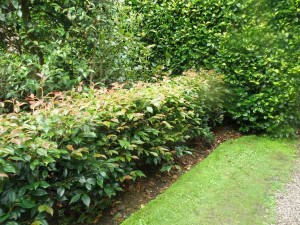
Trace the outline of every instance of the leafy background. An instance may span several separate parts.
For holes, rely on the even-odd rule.
[[[0,194],[0,222],[12,225],[22,223],[47,224],[51,217],[62,217],[67,209],[83,212],[89,206],[106,207],[120,189],[122,183],[132,181],[143,175],[143,165],[155,165],[167,172],[174,167],[174,160],[184,154],[191,154],[187,141],[200,137],[207,141],[213,140],[212,128],[226,117],[238,125],[241,131],[251,133],[265,133],[275,136],[296,136],[300,123],[300,69],[299,65],[300,27],[299,0],[276,1],[266,0],[255,1],[251,0],[160,0],[92,1],[70,0],[3,0],[0,4]]]
[[[156,5],[151,1],[126,1],[137,12],[141,19],[137,31],[143,42],[152,46],[153,51],[150,60],[157,64],[163,64],[165,69],[177,74],[192,67],[197,69],[202,68],[214,69],[224,75],[224,79],[230,86],[235,96],[232,100],[232,107],[227,109],[231,116],[240,126],[243,132],[266,132],[276,136],[289,136],[294,134],[296,128],[299,124],[299,50],[299,0],[279,1],[259,0],[261,1],[242,0],[222,1],[218,0],[208,1],[204,0],[184,1],[155,1]]]

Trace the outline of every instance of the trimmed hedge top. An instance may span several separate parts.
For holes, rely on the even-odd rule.
[[[47,216],[57,213],[58,203],[62,204],[82,202],[87,206],[91,204],[102,204],[106,199],[114,196],[117,191],[122,191],[120,184],[126,180],[133,180],[144,174],[137,168],[144,163],[160,165],[163,171],[171,169],[174,157],[186,152],[185,141],[195,137],[202,137],[211,138],[210,126],[222,120],[223,95],[227,92],[219,78],[211,74],[207,76],[202,74],[189,73],[189,75],[173,79],[168,79],[156,84],[139,83],[129,90],[91,90],[86,93],[80,93],[73,91],[62,93],[54,93],[54,97],[47,103],[34,110],[32,114],[26,113],[2,115],[0,119],[0,180],[0,222],[20,221],[30,221],[36,224],[47,224]],[[32,102],[32,107],[38,102]]]

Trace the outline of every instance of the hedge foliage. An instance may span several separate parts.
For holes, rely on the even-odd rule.
[[[58,205],[63,205],[81,202],[88,206],[94,204],[100,204],[106,199],[115,196],[117,192],[122,190],[121,184],[127,180],[133,180],[140,176],[144,176],[143,172],[139,170],[139,165],[149,164],[160,165],[163,171],[171,169],[175,157],[188,152],[186,141],[196,137],[212,138],[210,127],[222,121],[223,115],[223,99],[227,92],[220,78],[210,73],[207,77],[204,73],[197,74],[190,72],[189,75],[163,81],[155,84],[139,83],[130,89],[108,90],[94,90],[84,93],[73,91],[62,93],[56,91],[46,104],[41,100],[31,101],[32,113],[7,114],[0,116],[0,223],[27,222],[34,224],[47,224],[47,217],[51,215],[57,215]]]
[[[259,1],[251,4],[248,10],[245,10],[243,17],[247,19],[245,24],[240,28],[234,30],[229,33],[224,35],[220,43],[220,47],[216,56],[211,60],[215,62],[214,67],[225,75],[225,79],[234,89],[236,96],[233,103],[234,107],[229,108],[229,111],[232,115],[239,123],[243,131],[264,131],[278,136],[289,135],[293,135],[300,124],[300,72],[299,61],[300,57],[299,48],[300,44],[299,39],[300,32],[298,19],[300,19],[299,1]]]
[[[139,26],[136,31],[145,43],[151,46],[153,51],[151,59],[154,64],[162,64],[166,69],[178,74],[189,68],[212,68],[223,74],[227,83],[231,86],[236,97],[228,110],[232,116],[240,125],[242,131],[268,132],[274,135],[294,135],[296,127],[300,124],[300,95],[299,42],[300,32],[299,28],[300,10],[300,0],[277,1],[265,0],[256,1],[252,0],[234,0],[230,1],[220,0],[172,0],[152,1],[127,0],[127,4],[133,6],[140,19]]]
[[[211,66],[210,57],[217,53],[219,46],[219,42],[223,35],[232,27],[238,24],[241,20],[237,15],[243,5],[239,4],[240,0],[227,1],[217,0],[159,0],[126,0],[127,4],[131,6],[137,12],[139,20],[139,26],[135,32],[140,36],[142,41],[151,46],[153,51],[150,60],[156,64],[163,64],[166,70],[171,70],[175,75],[193,67],[198,69],[204,66]]]
[[[147,62],[146,58],[148,50],[144,47],[129,29],[134,19],[127,15],[126,8],[121,8],[119,3],[113,0],[93,1],[72,0],[58,1],[46,0],[42,1],[24,0],[2,0],[0,4],[0,90],[0,100],[16,98],[20,100],[32,94],[41,96],[52,91],[65,91],[77,86],[81,82],[88,84],[95,83],[99,84],[134,79],[141,79],[147,77],[146,66]],[[135,76],[142,73],[143,77]]]

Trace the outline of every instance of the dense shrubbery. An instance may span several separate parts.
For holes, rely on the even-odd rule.
[[[299,124],[299,92],[300,79],[298,62],[300,55],[298,50],[300,33],[299,26],[299,1],[241,0],[226,1],[222,0],[167,0],[158,1],[125,0],[127,6],[120,7],[113,0],[97,1],[64,1],[64,2],[20,0],[12,1],[5,0],[0,5],[0,52],[3,53],[0,62],[0,100],[24,97],[32,93],[41,96],[52,91],[68,90],[82,82],[89,84],[129,80],[147,80],[161,68],[176,74],[191,68],[201,68],[214,69],[225,75],[225,81],[230,84],[236,97],[228,110],[244,131],[259,131],[282,135],[294,133],[295,125]]]
[[[281,135],[294,134],[295,125],[299,125],[300,93],[299,87],[300,73],[299,66],[300,54],[298,50],[300,33],[299,27],[300,11],[300,4],[298,0],[280,1],[261,0],[263,1],[242,0],[226,1],[222,0],[166,1],[168,0],[158,1],[154,4],[150,1],[128,0],[127,4],[132,6],[140,16],[141,20],[138,32],[144,42],[153,46],[153,53],[151,59],[154,63],[163,65],[174,73],[178,73],[190,67],[198,68],[203,67],[215,69],[225,75],[225,81],[230,84],[236,96],[231,107],[228,109],[232,116],[240,125],[243,131],[261,131]]]
[[[162,166],[162,170],[170,170],[175,156],[183,154],[188,149],[184,146],[187,140],[197,137],[211,138],[210,126],[222,121],[222,108],[224,95],[226,91],[220,79],[211,74],[208,76],[192,74],[174,79],[168,79],[156,84],[138,84],[130,90],[92,90],[87,93],[80,93],[73,91],[62,93],[55,93],[54,97],[37,109],[33,109],[40,102],[32,102],[33,113],[8,114],[0,116],[0,180],[0,222],[17,221],[39,221],[46,225],[45,219],[47,214],[56,214],[57,203],[64,204],[82,202],[87,206],[95,203],[94,198],[98,204],[102,201],[115,195],[117,191],[121,190],[120,184],[126,180],[133,180],[144,174],[137,169],[143,164],[154,164]]]
[[[147,163],[161,166],[163,171],[172,169],[174,157],[188,152],[185,141],[197,137],[212,138],[210,127],[222,120],[223,106],[222,98],[227,91],[219,77],[192,74],[152,84],[138,83],[130,89],[95,89],[82,91],[83,83],[93,86],[102,83],[110,84],[114,81],[149,79],[159,69],[177,74],[192,68],[213,68],[224,75],[224,79],[233,90],[234,96],[226,109],[239,124],[243,131],[261,131],[281,135],[293,134],[295,127],[300,124],[300,55],[298,49],[300,45],[300,20],[299,0],[277,1],[231,0],[165,0],[155,1],[127,0],[127,7],[120,9],[114,0],[96,1],[65,0],[61,1],[4,0],[0,4],[0,101],[12,102],[17,113],[23,103],[19,98],[27,97],[28,105],[32,112],[0,115],[0,223],[31,222],[35,225],[46,224],[47,218],[66,205],[82,201],[82,205],[101,204],[121,190],[121,184],[127,180],[134,180],[144,174],[138,168]],[[58,92],[79,86],[77,91]],[[145,72],[148,67],[154,70]]]
[[[214,67],[225,74],[225,79],[233,88],[236,94],[233,106],[228,110],[239,123],[243,131],[266,131],[275,135],[293,135],[295,132],[296,124],[299,124],[300,112],[299,114],[300,104],[299,100],[300,92],[299,85],[300,71],[298,63],[300,55],[296,46],[300,45],[299,38],[300,33],[298,22],[299,12],[299,4],[294,1],[278,1],[274,2],[266,1],[259,1],[252,4],[243,16],[247,22],[241,28],[234,30],[223,36],[217,55],[211,58],[215,63]]]
[[[141,79],[136,74],[147,76],[145,69],[147,62],[146,58],[149,50],[140,43],[134,34],[130,32],[131,18],[127,15],[126,8],[120,8],[118,3],[112,0],[94,1],[69,0],[61,1],[3,0],[0,4],[0,94],[0,99],[23,98],[32,93],[41,96],[41,87],[46,94],[52,91],[68,90],[82,82],[89,83],[108,83],[130,79]]]
[[[162,64],[166,70],[171,70],[173,73],[178,74],[192,67],[200,68],[205,65],[210,65],[210,57],[216,54],[218,47],[218,43],[223,34],[235,23],[238,19],[234,12],[241,10],[237,0],[232,1],[206,0],[197,0],[193,1],[179,0],[155,0],[128,0],[127,4],[131,6],[139,14],[139,26],[136,32],[146,44],[150,45],[153,51],[150,60],[156,64]]]

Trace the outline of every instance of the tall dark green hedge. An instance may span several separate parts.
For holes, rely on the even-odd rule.
[[[141,20],[137,32],[142,38],[144,42],[152,47],[153,53],[151,59],[154,64],[162,64],[166,70],[170,70],[174,74],[179,74],[190,67],[199,68],[203,67],[216,70],[224,75],[225,80],[231,87],[235,95],[228,110],[231,115],[240,125],[242,131],[268,132],[278,136],[293,135],[299,123],[300,95],[300,70],[299,65],[300,53],[299,49],[300,43],[299,39],[300,35],[299,25],[300,13],[300,4],[298,0],[279,1],[263,0],[258,1],[248,0],[234,0],[230,1],[220,0],[157,1],[153,5],[153,1],[144,1],[134,0],[126,2],[133,7],[140,16]]]
[[[299,7],[299,3],[295,1],[259,1],[252,4],[250,9],[245,10],[245,16],[249,21],[239,29],[235,29],[223,36],[217,55],[212,57],[212,61],[214,61],[214,67],[223,73],[227,82],[232,86],[236,94],[233,106],[228,110],[240,124],[243,131],[265,131],[278,135],[284,135],[293,134],[299,123],[299,108],[300,85],[299,80],[300,76],[299,63],[300,56],[299,47],[300,46],[299,37],[300,33],[298,20],[300,15]]]
[[[225,32],[231,27],[239,22],[237,14],[241,9],[242,5],[238,4],[237,0],[231,1],[209,0],[173,0],[169,1],[165,0],[147,0],[143,1],[139,0],[128,0],[127,4],[131,6],[137,13],[140,17],[140,22],[136,32],[146,44],[150,45],[153,50],[151,57],[151,61],[156,64],[163,64],[166,70],[170,70],[175,74],[180,73],[192,67],[200,68],[204,65],[210,66],[210,56],[215,55],[218,49],[219,42]]]

